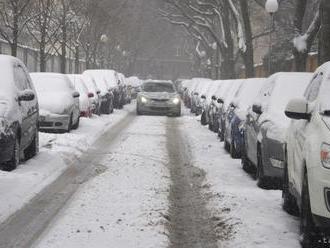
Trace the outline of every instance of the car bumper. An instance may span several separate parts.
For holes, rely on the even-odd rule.
[[[326,227],[330,228],[330,180],[329,182],[330,174],[330,170],[322,167],[321,168],[321,164],[319,167],[308,168],[308,175],[309,191],[312,214],[315,215],[315,220],[316,224],[322,227]]]
[[[264,172],[265,176],[273,178],[279,180],[279,181],[283,179],[284,167],[285,153],[284,144],[276,140],[270,139],[266,137],[265,137],[262,142],[262,155]]]
[[[14,148],[15,140],[14,135],[6,135],[2,133],[1,135],[0,133],[0,163],[2,163],[7,162],[11,160],[12,154]]]
[[[70,121],[70,115],[61,115],[52,114],[48,115],[43,115],[39,116],[39,127],[40,131],[65,131],[69,129]]]
[[[143,113],[158,114],[176,114],[181,113],[181,105],[163,104],[151,105],[153,104],[143,104],[139,103],[137,107],[139,111]]]

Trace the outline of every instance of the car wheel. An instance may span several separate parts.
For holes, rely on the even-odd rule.
[[[301,244],[303,248],[312,248],[315,240],[316,234],[316,228],[313,221],[310,204],[310,199],[309,195],[308,182],[307,175],[305,174],[303,182],[302,193],[302,201],[300,219],[300,231],[302,239],[301,240]]]
[[[257,186],[261,188],[266,189],[268,188],[268,183],[266,178],[264,174],[263,164],[262,157],[261,149],[259,148],[258,147],[257,158],[257,162],[258,160],[256,175],[257,182]]]
[[[39,151],[39,138],[38,129],[37,131],[32,142],[28,148],[26,149],[24,153],[25,159],[26,160],[30,159],[37,155],[37,154]]]
[[[71,114],[68,126],[67,132],[70,132],[72,130],[73,120],[73,115]]]
[[[141,111],[137,108],[136,111],[137,116],[138,115],[142,115]]]
[[[3,170],[9,172],[15,170],[18,166],[20,162],[20,143],[19,139],[16,134],[15,141],[12,156],[11,160],[5,163],[2,167]]]
[[[224,141],[224,149],[228,152],[230,152],[230,144],[226,141]]]
[[[232,141],[230,145],[230,154],[233,159],[237,159],[241,157],[240,156],[237,150],[233,139],[232,140]]]
[[[80,121],[80,117],[78,117],[77,122],[72,126],[72,130],[73,129],[75,130],[79,128]]]
[[[241,158],[242,168],[245,172],[250,173],[252,173],[256,171],[254,170],[253,172],[253,167],[246,154],[244,153],[246,152],[243,152]]]
[[[283,204],[282,208],[290,215],[299,216],[299,210],[296,201],[295,197],[290,193],[289,187],[288,168],[286,164],[284,168],[283,185],[282,192]]]

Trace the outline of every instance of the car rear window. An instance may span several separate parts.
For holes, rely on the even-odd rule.
[[[174,93],[175,91],[173,85],[170,83],[158,83],[148,82],[143,85],[143,90],[146,92],[161,92]]]

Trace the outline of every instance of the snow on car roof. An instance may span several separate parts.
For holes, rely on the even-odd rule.
[[[259,93],[265,81],[265,78],[250,78],[246,80],[233,99],[241,110],[247,110],[247,109],[253,102]]]
[[[37,92],[52,91],[62,91],[73,90],[73,86],[70,80],[67,75],[62,74],[58,73],[31,73],[30,75],[31,77]]]
[[[106,78],[106,70],[87,70],[83,72],[83,75],[87,75],[91,76],[94,80],[99,89],[104,93],[107,93],[108,91],[110,86],[109,86],[107,81]]]

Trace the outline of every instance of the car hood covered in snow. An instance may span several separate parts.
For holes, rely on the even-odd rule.
[[[44,111],[47,111],[54,114],[69,114],[64,112],[70,108],[74,105],[74,100],[72,96],[69,92],[42,92],[44,93],[38,95],[39,105],[40,105],[40,109]]]

